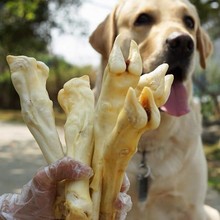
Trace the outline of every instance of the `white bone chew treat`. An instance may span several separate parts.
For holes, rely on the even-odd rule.
[[[54,115],[52,106],[52,102],[49,98],[46,88],[46,81],[48,77],[49,69],[45,64],[36,60],[36,59],[23,56],[11,56],[7,56],[7,61],[9,65],[11,73],[12,82],[18,94],[19,94],[23,118],[29,129],[35,138],[47,162],[51,163],[63,157],[64,155],[61,143],[58,136],[55,124]]]
[[[142,69],[141,60],[136,43],[132,41],[128,61],[124,60],[118,44],[117,38],[110,56],[109,63],[105,71],[102,88],[96,111],[96,118],[98,122],[95,126],[95,150],[93,167],[95,174],[91,187],[93,189],[94,219],[110,220],[115,219],[116,212],[114,205],[119,191],[122,184],[123,176],[129,161],[137,149],[137,145],[141,135],[148,130],[157,128],[160,122],[160,115],[158,107],[164,104],[169,95],[171,85],[173,80],[173,76],[167,76],[165,81],[165,74],[168,68],[165,64],[160,66],[156,71],[155,78],[150,73],[148,77],[140,77]],[[136,93],[132,87],[136,89]],[[125,93],[127,95],[125,100]],[[115,64],[114,68],[111,67]],[[104,140],[102,137],[106,137]]]
[[[11,72],[11,76],[13,84],[20,97],[23,118],[28,127],[38,143],[48,163],[52,163],[64,156],[63,149],[56,130],[54,116],[52,106],[52,102],[49,98],[46,88],[46,80],[48,77],[49,68],[44,63],[37,61],[33,58],[22,56],[8,56],[7,59]],[[93,139],[94,96],[89,86],[88,77],[85,76],[80,79],[74,79],[68,82],[64,85],[64,89],[59,92],[59,101],[68,117],[65,126],[65,134],[67,146],[67,155],[72,157],[90,166],[92,156],[93,144],[92,137]],[[66,190],[65,195],[66,199],[63,211],[59,216],[66,216],[66,219],[88,219],[87,215],[91,212],[92,205],[89,193],[89,180],[66,183]]]
[[[173,75],[165,75],[168,69],[168,64],[163,64],[159,66],[156,69],[150,73],[142,75],[139,80],[138,85],[136,88],[136,92],[138,96],[144,87],[146,87],[150,88],[153,94],[155,102],[158,108],[165,104],[170,94],[172,84],[174,79]]]
[[[153,126],[157,127],[160,121],[160,117],[158,109],[155,105],[152,94],[148,88],[145,88],[142,93],[142,95],[148,98],[147,102],[149,104],[148,108],[150,109],[151,105],[157,110],[153,112],[150,119],[146,113],[145,110],[137,98],[134,90],[130,88],[127,95],[124,106],[119,115],[116,125],[111,134],[106,144],[106,147],[104,155],[103,170],[103,182],[102,186],[103,191],[100,210],[101,218],[102,220],[106,220],[115,219],[116,213],[114,206],[114,202],[115,202],[122,183],[125,171],[129,161],[137,149],[137,145],[141,135],[148,127],[148,120],[152,120],[153,122]],[[111,181],[111,187],[108,186]],[[117,160],[113,159],[117,157]]]
[[[169,75],[165,75],[169,65],[163,64],[151,73],[147,74],[141,76],[142,70],[142,63],[137,44],[131,40],[129,55],[127,60],[124,59],[119,43],[120,41],[120,35],[114,43],[104,75],[101,93],[95,109],[94,106],[94,96],[89,86],[89,80],[87,76],[71,80],[65,84],[63,89],[59,93],[58,98],[59,102],[66,114],[67,118],[64,128],[67,152],[64,155],[58,135],[56,131],[52,107],[52,103],[49,98],[46,89],[46,81],[48,74],[48,68],[43,63],[39,62],[32,58],[21,56],[17,57],[9,56],[7,58],[12,74],[12,81],[20,97],[22,111],[24,119],[39,145],[48,163],[50,163],[66,155],[93,167],[94,172],[94,176],[91,182],[87,180],[72,182],[64,182],[64,194],[55,206],[58,211],[58,215],[68,220],[115,220],[116,215],[115,204],[116,199],[121,187],[125,171],[129,161],[137,149],[138,142],[143,132],[157,128],[160,122],[160,114],[158,108],[165,103],[170,93],[173,76]]]
[[[92,196],[94,208],[93,209],[94,214],[92,220],[99,219],[99,208],[101,200],[102,190],[102,179],[103,159],[103,155],[106,143],[105,142],[106,139],[112,131],[114,127],[119,113],[124,103],[125,97],[129,87],[136,87],[139,80],[142,68],[142,64],[141,60],[136,43],[132,40],[131,44],[129,58],[129,64],[127,65],[124,60],[124,58],[120,49],[119,38],[116,38],[109,60],[108,64],[105,70],[101,92],[97,105],[95,113],[95,120],[96,122],[94,126],[95,146],[92,166],[94,170],[95,175],[91,184],[92,192]]]
[[[65,84],[63,89],[59,92],[58,97],[59,102],[66,114],[67,118],[64,129],[67,151],[67,155],[90,166],[92,157],[93,149],[93,135],[94,113],[94,96],[92,91],[90,88],[89,80],[88,76],[82,76],[84,77],[72,79]],[[89,186],[89,180],[83,180],[79,181],[71,182],[66,184],[65,195],[66,200],[65,205],[67,214],[66,219],[91,219],[92,209],[92,202],[90,197]]]

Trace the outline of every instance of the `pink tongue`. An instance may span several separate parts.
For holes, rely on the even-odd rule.
[[[168,113],[169,114],[175,116],[181,116],[187,114],[189,111],[189,109],[187,101],[187,92],[182,82],[174,82],[171,88],[171,92],[169,97],[167,101],[164,106],[161,107],[161,110]]]

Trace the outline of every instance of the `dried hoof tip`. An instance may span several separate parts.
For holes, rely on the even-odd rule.
[[[109,64],[109,69],[111,73],[122,73],[126,71],[126,65],[120,46],[120,34],[116,39],[114,43],[113,48],[110,54],[109,59],[108,66]]]
[[[138,45],[132,40],[130,44],[130,47],[128,59],[125,61],[123,54],[120,47],[121,37],[122,39],[121,35],[118,35],[114,43],[112,51],[109,58],[109,68],[110,72],[115,73],[119,73],[128,72],[131,74],[135,75],[140,76],[142,72],[142,62],[138,47]]]
[[[138,47],[138,46],[135,41],[132,40],[130,46],[130,48],[128,60],[130,61],[128,67],[128,72],[134,75],[136,75],[140,76],[142,72],[142,62]]]

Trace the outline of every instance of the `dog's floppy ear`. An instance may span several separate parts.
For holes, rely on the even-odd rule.
[[[105,58],[107,59],[109,55],[113,45],[113,43],[115,39],[117,34],[115,18],[115,14],[117,7],[118,6],[116,6],[112,13],[108,15],[104,21],[100,24],[92,34],[90,37],[89,41],[93,48],[98,52]]]
[[[197,31],[197,50],[199,51],[200,59],[200,63],[201,67],[205,69],[206,67],[206,60],[208,57],[212,52],[213,46],[211,41],[207,33],[200,27],[199,27]]]

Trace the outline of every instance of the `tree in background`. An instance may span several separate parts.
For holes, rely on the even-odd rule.
[[[49,35],[48,31],[42,29],[42,25],[48,18],[48,13],[47,2],[37,0],[32,3],[30,0],[24,1],[20,0],[16,1],[9,1],[5,0],[0,2],[0,60],[1,58],[0,67],[0,71],[3,72],[6,67],[5,58],[9,53],[16,54],[23,54],[23,52],[35,53],[39,51],[45,52],[47,45],[49,41]]]
[[[74,19],[73,12],[76,11],[81,4],[81,0],[64,0],[66,1],[58,0],[24,0],[0,0],[0,51],[1,59],[5,57],[9,52],[15,54],[21,54],[34,55],[37,53],[43,53],[47,52],[49,44],[51,40],[51,28],[62,28],[65,23],[70,22],[74,25],[79,23]],[[61,24],[61,20],[57,18],[57,13],[59,16],[61,12],[65,12],[65,17],[62,21],[63,23]]]
[[[209,34],[215,44],[214,52],[212,57],[209,62],[206,70],[202,70],[197,67],[196,73],[194,79],[196,94],[201,98],[202,104],[202,111],[205,121],[220,119],[220,106],[219,102],[220,94],[220,72],[219,59],[220,51],[219,53],[220,45],[220,27],[220,11],[220,0],[191,0],[192,3],[196,5],[200,18],[202,24]]]
[[[93,69],[89,66],[81,68],[68,64],[62,59],[51,54],[48,49],[51,41],[51,32],[52,28],[56,28],[63,32],[67,32],[73,30],[80,34],[84,34],[84,24],[80,19],[76,19],[78,8],[82,5],[81,0],[20,0],[0,0],[0,92],[0,108],[19,108],[19,99],[11,83],[10,76],[5,58],[8,54],[19,55],[23,54],[27,56],[32,56],[45,62],[51,69],[50,80],[53,81],[55,86],[51,86],[50,81],[48,82],[49,89],[53,89],[51,98],[56,100],[56,94],[65,80],[77,75],[77,76],[90,73]]]
[[[216,28],[219,27],[220,27],[220,1],[218,0],[191,0],[192,3],[195,4],[197,9],[202,23],[213,39],[215,39],[220,38],[220,28]]]
[[[11,83],[10,77],[5,59],[5,55],[12,54],[17,55],[24,54],[28,56],[32,56],[47,63],[50,68],[55,68],[51,72],[51,77],[57,86],[69,77],[71,77],[70,70],[72,66],[68,64],[63,60],[49,53],[49,48],[51,40],[51,28],[58,28],[62,32],[69,32],[72,34],[85,34],[85,26],[82,20],[77,17],[77,11],[82,4],[82,0],[15,0],[0,0],[0,91],[5,91],[0,93],[0,108],[6,108],[10,107],[19,108],[18,99]],[[201,20],[201,22],[212,37],[213,40],[220,38],[220,25],[220,4],[219,0],[191,0],[197,7]],[[203,96],[208,94],[211,99],[213,99],[213,89],[216,96],[220,95],[219,86],[212,86],[220,83],[219,77],[203,78],[209,75],[208,73],[213,72],[211,75],[219,76],[220,67],[213,70],[212,64],[206,71],[196,75],[196,88],[198,96]],[[87,74],[92,71],[90,67],[83,69]],[[201,87],[201,80],[207,84]],[[77,67],[73,67],[81,73]],[[56,92],[52,91],[55,97]],[[76,70],[71,70],[75,74]],[[218,63],[214,65],[220,66]],[[204,90],[204,87],[209,89]],[[212,110],[216,112],[216,109]],[[215,60],[211,62],[216,62]],[[196,72],[201,72],[200,70]]]

